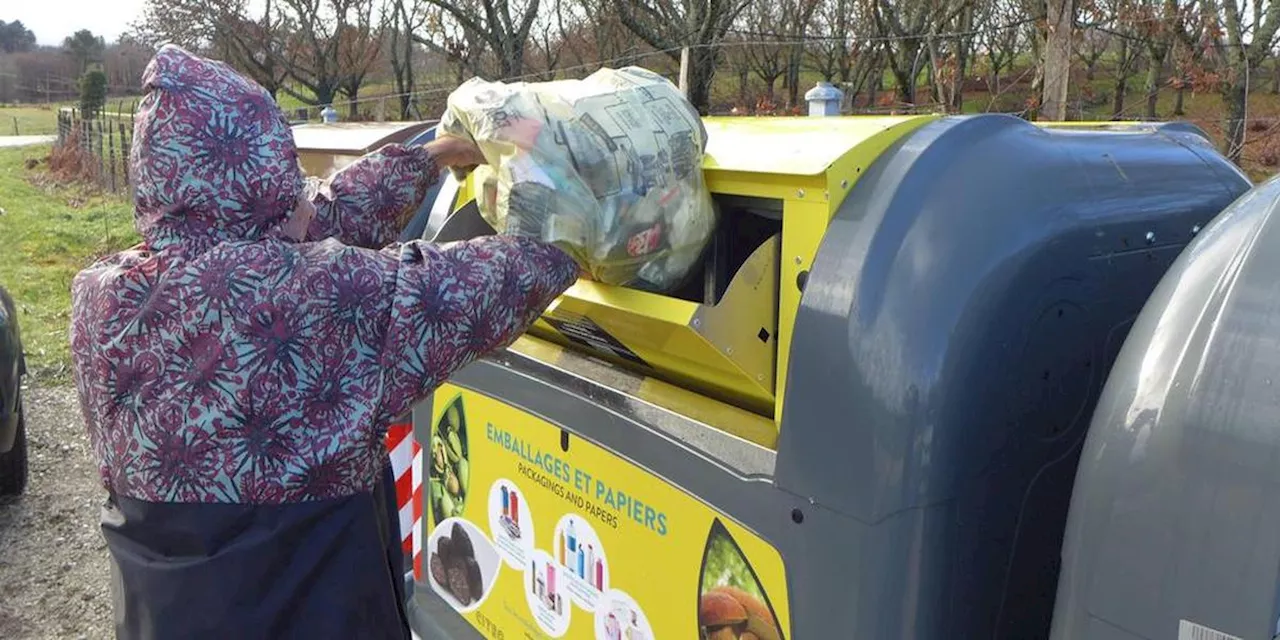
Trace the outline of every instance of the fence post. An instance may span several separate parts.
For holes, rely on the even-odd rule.
[[[124,122],[119,122],[119,127],[121,138],[122,167],[123,181],[126,186],[130,185],[130,181],[129,172],[130,168],[128,159],[131,154],[131,140],[126,140],[126,135],[132,135],[126,133],[126,126]]]
[[[103,140],[102,123],[101,116],[92,123],[91,127],[96,128],[95,138],[97,143],[97,149],[94,155],[97,160],[97,183],[101,186],[105,186],[106,173],[104,144]]]
[[[115,133],[114,128],[108,122],[107,126],[108,148],[108,157],[110,178],[110,188],[113,194],[117,191],[116,172]]]
[[[686,46],[681,49],[680,68],[678,82],[678,88],[683,95],[688,99],[690,64],[690,48]]]

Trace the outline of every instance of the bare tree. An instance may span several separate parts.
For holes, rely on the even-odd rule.
[[[1214,40],[1210,39],[1209,24],[1199,2],[1191,2],[1185,7],[1181,21],[1176,31],[1176,37],[1172,51],[1172,60],[1174,77],[1172,83],[1175,89],[1175,98],[1172,116],[1184,116],[1184,100],[1186,89],[1194,85],[1202,69],[1206,53],[1212,51]]]
[[[400,118],[406,120],[412,116],[413,98],[416,80],[414,74],[415,42],[412,34],[420,26],[421,22],[415,22],[415,17],[420,15],[414,0],[388,0],[383,9],[388,39],[388,60],[392,70],[394,84],[398,97]]]
[[[249,14],[247,0],[146,0],[141,20],[133,26],[135,38],[148,43],[171,41],[198,51],[209,51],[251,77],[275,97],[289,74],[281,62],[283,54],[283,33],[287,27],[282,13],[277,10],[277,0],[264,0],[261,13]]]
[[[468,75],[480,76],[489,75],[489,71],[485,69],[484,56],[487,50],[486,41],[481,34],[468,28],[456,20],[446,11],[434,4],[425,0],[418,6],[420,27],[413,32],[414,41],[453,64],[455,69],[454,80],[460,84]]]
[[[765,94],[761,99],[772,107],[776,105],[776,83],[788,71],[787,46],[781,43],[787,38],[789,27],[783,3],[764,0],[755,0],[743,12],[741,21],[745,27],[743,46],[747,65],[763,83]]]
[[[636,37],[619,19],[613,8],[613,0],[556,0],[555,13],[560,35],[565,44],[567,57],[576,65],[590,65],[598,60],[620,67],[639,63],[642,53],[651,48]]]
[[[880,73],[882,66],[879,45],[871,39],[872,34],[865,31],[859,32],[868,22],[866,14],[866,4],[850,0],[829,0],[821,3],[814,17],[816,26],[827,35],[809,44],[807,48],[811,66],[827,81],[839,82],[845,94],[845,101],[851,107],[857,104],[857,98],[868,85],[874,73]]]
[[[932,24],[925,41],[930,63],[928,70],[935,101],[948,109],[959,111],[963,103],[963,88],[969,62],[969,55],[975,40],[973,29],[975,13],[975,0],[953,0],[955,8],[944,8]]]
[[[786,84],[788,88],[788,106],[794,107],[799,103],[800,75],[805,49],[805,43],[809,27],[822,0],[780,0],[784,9],[785,22],[791,43],[788,48]]]
[[[909,105],[917,104],[917,81],[930,55],[930,45],[939,35],[939,25],[951,23],[969,4],[967,0],[920,0],[912,2],[895,2],[891,0],[868,0],[878,36],[884,40],[883,49],[887,63],[896,81],[899,101]]]
[[[858,7],[854,0],[827,0],[819,3],[814,18],[816,25],[826,35],[807,47],[811,66],[821,74],[826,81],[838,81],[845,84],[850,81],[854,59],[858,57],[860,44],[859,34],[854,33],[850,23]]]
[[[1138,63],[1141,58],[1142,51],[1141,42],[1127,34],[1123,34],[1117,40],[1117,51],[1112,71],[1113,79],[1113,98],[1112,119],[1121,119],[1125,111],[1125,105],[1129,81],[1136,72]]]
[[[426,4],[438,9],[441,15],[437,20],[444,31],[452,31],[444,45],[429,38],[419,38],[422,44],[444,51],[455,57],[464,57],[463,49],[474,50],[478,40],[485,45],[496,59],[497,71],[502,78],[512,78],[523,74],[526,50],[532,28],[540,10],[540,0],[430,0],[425,0]],[[447,19],[457,25],[452,29],[442,23]]]
[[[751,77],[753,70],[751,54],[751,45],[747,35],[730,33],[724,42],[726,45],[722,58],[733,72],[737,85],[737,103],[735,111],[739,108],[750,110],[757,101],[751,91]]]
[[[1093,81],[1096,76],[1097,67],[1112,47],[1112,36],[1109,32],[1091,24],[1077,31],[1077,38],[1076,55],[1084,66],[1086,81]]]
[[[537,70],[530,74],[531,79],[543,81],[555,80],[559,69],[561,59],[568,47],[556,15],[550,15],[537,18],[530,32],[530,48],[526,53],[526,67]]]
[[[1211,19],[1221,16],[1221,24],[1226,28],[1220,53],[1226,73],[1219,89],[1226,112],[1226,155],[1238,163],[1242,155],[1247,113],[1247,95],[1251,81],[1274,46],[1280,23],[1280,2],[1273,0],[1202,0],[1203,12]]]
[[[1021,5],[1017,0],[993,0],[979,4],[978,22],[988,26],[978,32],[978,46],[985,51],[991,76],[989,83],[990,91],[997,95],[1001,90],[1000,83],[1001,73],[1011,67],[1020,51],[1020,45],[1024,43],[1024,30],[1013,26],[1022,14]]]
[[[681,47],[688,47],[690,60],[688,98],[699,111],[705,113],[710,107],[710,95],[719,45],[750,0],[617,0],[613,0],[613,6],[621,22],[640,39],[678,62]]]
[[[1043,69],[1042,96],[1040,100],[1038,116],[1054,121],[1065,120],[1069,89],[1070,63],[1076,15],[1076,0],[1045,0],[1046,34],[1043,59]]]
[[[358,114],[359,92],[369,74],[381,61],[383,28],[374,24],[374,0],[339,0],[334,2],[334,9],[345,13],[337,18],[340,26],[333,35],[337,41],[338,86],[348,99],[349,115],[354,119]]]
[[[1148,119],[1156,118],[1159,91],[1163,83],[1164,71],[1174,44],[1179,38],[1187,13],[1196,0],[1128,0],[1128,6],[1119,19],[1132,23],[1132,32],[1140,38],[1143,44],[1147,68],[1145,81],[1146,101],[1144,116]]]

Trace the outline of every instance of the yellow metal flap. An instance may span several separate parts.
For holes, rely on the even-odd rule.
[[[938,117],[934,116],[817,118],[705,118],[709,144],[703,165],[709,188],[714,195],[774,202],[781,209],[781,237],[770,238],[734,275],[727,291],[716,306],[589,281],[580,281],[554,303],[532,329],[530,334],[569,349],[613,362],[646,377],[774,420],[774,435],[781,414],[792,327],[802,292],[802,273],[809,269],[830,219],[868,166],[898,140]],[[474,181],[468,180],[454,204],[458,208],[473,198]],[[748,436],[726,430],[759,443],[770,443],[773,436],[753,429]],[[733,224],[733,216],[726,215],[721,224]]]

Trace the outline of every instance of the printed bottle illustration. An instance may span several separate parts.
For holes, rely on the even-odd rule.
[[[597,639],[614,640],[654,640],[655,636],[643,611],[629,594],[618,590],[610,590],[602,595],[595,616],[595,635]],[[738,634],[731,629],[714,636],[694,636],[706,640],[743,640],[750,637],[747,633]]]
[[[740,638],[748,634],[759,640],[785,640],[766,593],[751,565],[732,536],[717,518],[712,524],[704,554],[699,588],[698,617],[698,638]]]
[[[564,596],[565,582],[563,572],[554,559],[544,552],[535,549],[525,571],[526,597],[531,614],[538,625],[546,634],[556,637],[562,636],[568,629],[570,620],[568,607]]]
[[[500,518],[500,523],[510,537],[515,540],[521,539],[521,532],[519,516],[519,495],[515,489],[501,486],[502,504],[502,512]]]
[[[609,582],[609,565],[607,555],[600,538],[590,523],[577,514],[569,513],[560,519],[553,534],[552,553],[562,569],[561,581],[565,594],[572,603],[590,612],[596,612],[597,603]]]
[[[535,533],[531,510],[523,492],[512,480],[500,478],[493,482],[488,493],[488,522],[495,545],[504,561],[513,569],[520,570],[528,566],[535,541]]]

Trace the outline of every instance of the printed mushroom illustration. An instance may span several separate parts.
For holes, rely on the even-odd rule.
[[[745,614],[745,622],[739,626],[736,635],[707,636],[716,640],[724,639],[741,640],[781,640],[776,621],[767,606],[756,597],[738,588],[726,585],[713,588],[703,596],[700,612],[706,605],[709,596],[715,596],[715,602],[723,602],[726,598],[738,605]]]
[[[715,591],[701,595],[699,606],[699,624],[702,629],[702,637],[706,640],[738,640],[743,630],[745,630],[748,617],[746,608],[730,595]]]

